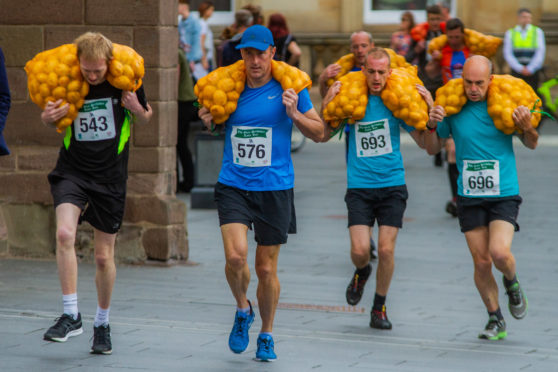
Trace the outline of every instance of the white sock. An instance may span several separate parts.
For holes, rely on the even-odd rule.
[[[110,307],[106,309],[103,309],[98,306],[97,305],[97,309],[94,321],[94,327],[98,327],[102,325],[106,326],[107,325],[109,324],[109,315]]]
[[[77,293],[71,293],[73,294],[63,295],[63,314],[67,314],[72,316],[74,320],[76,320],[78,316],[78,306]]]
[[[237,310],[239,313],[250,314],[250,307],[244,308],[238,308],[237,306]]]

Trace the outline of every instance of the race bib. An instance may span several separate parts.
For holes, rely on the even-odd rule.
[[[104,99],[86,100],[82,108],[79,110],[78,115],[74,122],[75,139],[78,141],[97,141],[115,138],[116,135],[112,101],[109,97]]]
[[[392,152],[392,148],[389,123],[388,119],[382,119],[382,120],[371,122],[356,122],[355,134],[357,157],[372,157],[387,154]]]
[[[233,162],[238,165],[250,167],[254,167],[271,166],[272,136],[272,128],[236,126],[232,128],[231,140],[233,155]]]
[[[499,160],[464,160],[463,164],[462,179],[463,189],[464,195],[489,196],[495,196],[500,195],[500,179]]]

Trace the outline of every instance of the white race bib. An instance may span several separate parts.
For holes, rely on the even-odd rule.
[[[232,127],[231,140],[234,164],[250,167],[254,167],[271,166],[272,138],[272,128],[239,126]]]
[[[78,141],[97,141],[115,138],[116,135],[112,102],[111,97],[102,99],[86,100],[82,108],[79,110],[77,118],[74,120],[75,138]]]
[[[462,179],[463,191],[464,195],[477,195],[495,196],[500,195],[500,179],[499,160],[464,160],[463,164]]]
[[[382,119],[382,120],[371,122],[355,122],[355,134],[357,157],[372,157],[387,154],[392,152],[392,148],[389,123],[388,119]]]

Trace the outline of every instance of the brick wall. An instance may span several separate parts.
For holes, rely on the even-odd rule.
[[[177,52],[178,38],[176,26],[177,0],[95,0],[53,0],[46,2],[31,0],[2,2],[3,8],[0,14],[0,44],[5,54],[12,101],[12,106],[4,133],[12,154],[0,158],[0,206],[3,216],[0,220],[0,241],[0,256],[53,257],[55,245],[52,201],[46,176],[55,164],[63,136],[54,130],[43,126],[40,121],[40,109],[29,100],[23,66],[39,52],[70,42],[85,31],[99,31],[115,42],[131,46],[144,57],[146,70],[144,84],[148,99],[155,113],[149,125],[133,127],[129,168],[128,194],[124,224],[118,237],[116,250],[119,261],[140,261],[148,258],[162,260],[188,258],[188,247],[185,220],[186,206],[175,197],[176,174],[175,169],[177,70]],[[81,226],[76,244],[79,256],[89,260],[92,256],[92,229],[87,226]]]

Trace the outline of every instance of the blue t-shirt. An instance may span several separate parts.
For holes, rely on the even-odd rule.
[[[402,157],[400,150],[400,126],[410,133],[415,129],[407,125],[401,120],[394,117],[392,113],[383,103],[379,96],[369,95],[365,115],[363,119],[350,126],[349,133],[348,159],[347,172],[348,188],[378,188],[405,185],[405,174]]]
[[[260,88],[251,88],[246,85],[244,90],[240,96],[236,110],[225,123],[226,129],[225,144],[221,171],[218,182],[244,190],[259,191],[286,190],[294,187],[294,171],[290,154],[292,127],[293,123],[286,113],[286,109],[282,101],[283,90],[279,82],[272,80]],[[313,108],[308,91],[305,89],[299,93],[298,109],[302,114]]]
[[[438,125],[437,132],[441,138],[447,138],[451,135],[455,141],[456,149],[456,163],[460,173],[458,180],[458,194],[467,197],[497,197],[514,196],[519,194],[516,166],[511,135],[507,135],[497,129],[487,111],[487,101],[475,102],[468,101],[459,113],[446,118]]]

